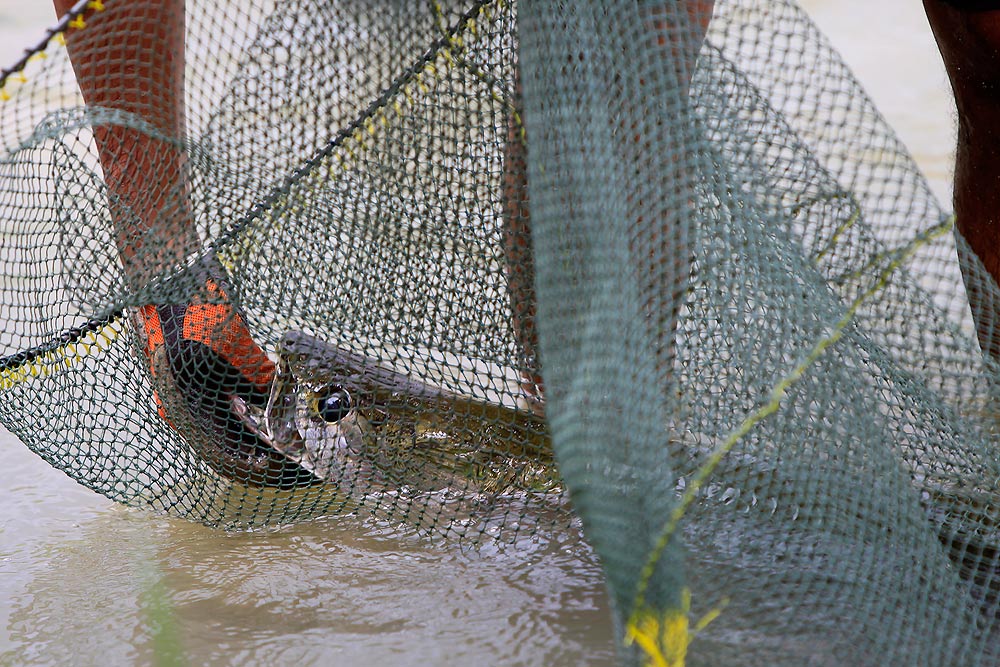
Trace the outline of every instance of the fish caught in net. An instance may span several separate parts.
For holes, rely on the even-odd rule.
[[[541,515],[569,519],[538,394],[520,390],[533,368],[511,325],[507,275],[526,270],[505,260],[514,222],[506,222],[501,205],[514,43],[512,8],[508,4],[428,5],[415,13],[398,3],[192,7],[176,3],[75,4],[39,48],[46,60],[26,59],[23,71],[8,74],[8,118],[37,114],[27,125],[7,121],[9,215],[4,272],[10,279],[4,384],[14,432],[60,469],[112,498],[230,527],[287,522],[319,514],[363,510],[451,535],[516,532],[502,517],[538,506]],[[167,73],[143,73],[144,64]]]
[[[507,0],[171,2],[59,1],[62,19],[2,75],[0,190],[0,421],[36,453],[77,481],[117,501],[228,528],[272,525],[323,515],[363,513],[469,542],[579,526],[604,565],[626,664],[995,664],[999,658],[1000,572],[996,381],[988,316],[1000,293],[897,138],[821,33],[792,0],[511,2]]]

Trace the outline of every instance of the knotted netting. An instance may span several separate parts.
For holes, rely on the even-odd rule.
[[[499,205],[514,46],[511,7],[480,2],[464,6],[430,3],[416,11],[400,3],[185,7],[176,3],[80,3],[65,15],[40,59],[8,77],[5,125],[5,257],[4,402],[12,429],[54,465],[110,497],[226,526],[267,524],[362,508],[444,533],[514,532],[521,508],[535,504],[555,517],[566,512],[538,397],[518,401],[521,370],[530,368],[512,333]]]
[[[667,664],[992,664],[997,660],[998,562],[996,442],[992,316],[1000,296],[903,147],[822,35],[794,3],[786,0],[507,2],[330,2],[79,3],[5,76],[0,173],[0,313],[0,419],[35,452],[80,482],[113,499],[226,527],[256,526],[358,510],[459,538],[500,538],[567,524],[571,510],[604,563],[626,661]]]

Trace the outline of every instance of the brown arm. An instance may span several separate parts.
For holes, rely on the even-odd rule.
[[[957,228],[994,281],[1000,281],[1000,2],[924,0],[925,9],[951,82],[957,107],[958,131],[954,183],[954,204]],[[1000,330],[994,331],[997,313],[991,312],[985,295],[995,288],[970,271],[964,278],[982,349],[996,359],[1000,359]]]
[[[85,14],[86,26],[66,31],[67,48],[84,100],[91,110],[112,110],[131,115],[130,123],[105,122],[94,127],[94,138],[107,189],[115,240],[127,280],[135,289],[202,250],[192,213],[184,146],[184,42],[185,24],[183,0],[106,0],[102,9],[93,8]],[[222,269],[209,258],[202,282],[191,294],[166,296],[165,303],[149,304],[137,310],[134,318],[151,370],[162,416],[187,438],[200,454],[223,474],[252,484],[299,484],[298,470],[285,471],[285,462],[266,447],[233,409],[238,403],[265,403],[275,367],[254,341],[238,308],[231,304]],[[55,0],[56,13],[63,14],[73,6],[73,0]],[[135,120],[148,124],[149,128],[138,129]]]
[[[123,111],[146,121],[166,137],[177,139],[184,137],[184,0],[124,2],[111,0],[101,10],[85,13],[86,27],[68,30],[65,40],[86,105]],[[108,124],[94,128],[95,140],[108,191],[118,250],[130,283],[141,284],[166,267],[173,266],[200,246],[191,221],[184,151],[175,144],[123,125]],[[62,15],[74,5],[73,0],[54,0],[57,13]]]

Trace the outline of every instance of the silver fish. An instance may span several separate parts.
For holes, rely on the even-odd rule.
[[[429,491],[445,489],[490,493],[525,491],[536,493],[559,493],[560,485],[554,464],[550,439],[543,419],[529,413],[464,397],[413,379],[371,360],[301,332],[290,331],[282,338],[278,352],[278,367],[266,408],[253,419],[263,438],[276,450],[314,476],[318,482],[336,483],[343,489],[363,492],[369,488],[422,490]]]

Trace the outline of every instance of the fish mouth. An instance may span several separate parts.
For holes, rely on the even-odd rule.
[[[204,463],[222,478],[252,487],[288,489],[315,484],[321,480],[274,447],[262,429],[263,421],[258,401],[246,398],[212,381],[179,372],[169,356],[167,346],[161,346],[151,355],[152,384],[165,418]],[[211,362],[213,352],[209,351],[204,354]]]
[[[282,359],[279,363],[271,385],[266,405],[263,409],[249,405],[238,397],[234,397],[232,403],[233,411],[248,430],[252,431],[271,451],[273,456],[279,456],[302,471],[305,479],[295,486],[309,486],[327,481],[309,463],[307,442],[310,434],[301,432],[298,424],[297,413],[298,383],[286,360]]]

